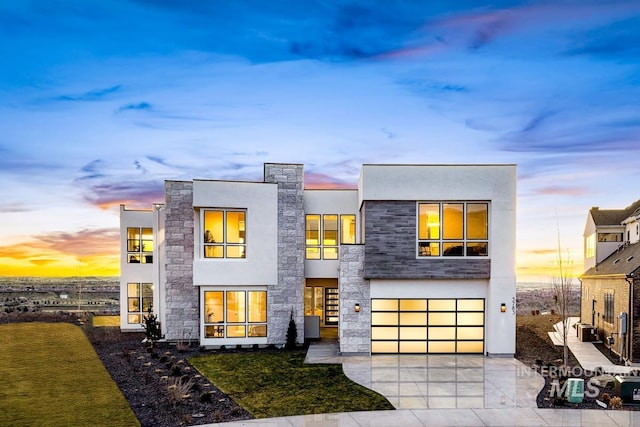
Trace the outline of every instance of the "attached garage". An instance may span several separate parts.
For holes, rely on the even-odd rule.
[[[376,354],[416,353],[421,354],[484,354],[485,299],[475,298],[444,299],[440,298],[429,299],[373,298],[371,302],[371,353]]]

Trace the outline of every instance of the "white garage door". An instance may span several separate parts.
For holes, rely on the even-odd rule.
[[[372,299],[371,336],[371,345],[372,353],[419,353],[480,354],[484,353],[484,299]]]

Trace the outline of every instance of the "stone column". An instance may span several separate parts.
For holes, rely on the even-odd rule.
[[[167,340],[189,339],[199,339],[199,296],[198,287],[193,286],[194,236],[193,183],[182,181],[166,181],[165,186],[166,201],[165,210],[165,263],[166,281],[165,285],[166,307],[166,324],[161,326]]]
[[[340,302],[339,310],[340,314],[339,327],[340,353],[361,353],[370,354],[371,332],[371,305],[369,281],[364,278],[365,245],[341,245],[340,249],[339,288]],[[355,304],[359,304],[360,308],[359,313],[354,310]]]
[[[303,206],[304,174],[302,164],[278,164],[266,163],[264,167],[264,182],[278,183],[278,283],[274,286],[269,286],[267,295],[268,317],[268,342],[275,344],[284,344],[286,340],[286,334],[292,309],[297,328],[298,342],[304,342],[304,321],[303,302],[305,239],[305,216]]]

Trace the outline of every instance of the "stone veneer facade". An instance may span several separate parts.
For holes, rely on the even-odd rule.
[[[340,317],[339,340],[341,353],[370,353],[371,305],[369,281],[363,278],[364,267],[365,247],[361,245],[340,245],[339,292],[340,297],[339,308]],[[354,310],[355,304],[359,304],[360,308],[359,313]]]
[[[297,342],[304,342],[304,317],[303,306],[305,243],[305,219],[303,203],[304,179],[303,164],[275,164],[265,163],[264,168],[264,182],[278,183],[278,285],[270,286],[267,293],[268,343],[281,344],[285,342],[290,317],[292,310],[297,329]]]
[[[165,186],[166,201],[165,208],[165,255],[164,266],[166,273],[165,293],[166,303],[165,324],[162,330],[167,340],[194,339],[199,338],[199,326],[198,305],[199,297],[198,288],[193,285],[194,233],[193,182],[173,181],[166,181]]]
[[[416,259],[417,241],[417,208],[416,201],[365,201],[365,217],[364,222],[366,239],[365,244],[366,261],[364,269],[364,277],[371,279],[393,278],[398,279],[490,279],[491,267],[491,260],[475,258],[467,259],[445,259],[441,258],[427,259]]]

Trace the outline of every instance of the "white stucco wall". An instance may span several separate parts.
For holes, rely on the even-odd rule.
[[[159,262],[154,244],[153,263],[137,263],[131,264],[127,262],[127,228],[131,227],[154,228],[154,240],[156,227],[157,215],[153,210],[127,210],[123,204],[120,207],[120,326],[122,330],[137,331],[143,330],[142,326],[138,324],[127,324],[127,317],[128,310],[127,303],[127,283],[154,283],[154,302],[159,300],[157,280]]]
[[[638,226],[639,222],[636,218],[631,217],[625,221],[625,229],[624,240],[627,240],[628,235],[628,240],[630,244],[634,244],[640,242],[640,227]]]
[[[304,190],[304,203],[303,203],[305,214],[352,214],[356,216],[356,244],[359,233],[358,196],[357,189],[351,190]],[[339,260],[305,260],[305,277],[310,278],[338,278],[338,272]]]
[[[486,328],[485,351],[490,354],[514,354],[515,350],[516,246],[516,193],[517,169],[515,165],[363,165],[359,182],[359,205],[365,200],[465,201],[486,201],[490,203],[489,230],[489,257],[491,261],[491,274],[486,291]],[[465,297],[468,290],[470,297],[480,289],[474,280],[456,282],[447,286],[430,281],[426,286],[436,285],[434,289],[441,289],[445,296]],[[504,302],[508,309],[506,313],[500,313],[500,307]],[[403,292],[399,288],[396,292]]]
[[[264,285],[277,283],[277,245],[278,241],[277,230],[277,205],[278,199],[277,184],[267,183],[193,180],[194,233],[194,253],[193,280],[195,286],[214,285],[232,286],[237,285]],[[202,254],[201,210],[206,208],[246,209],[246,259],[205,259]]]

